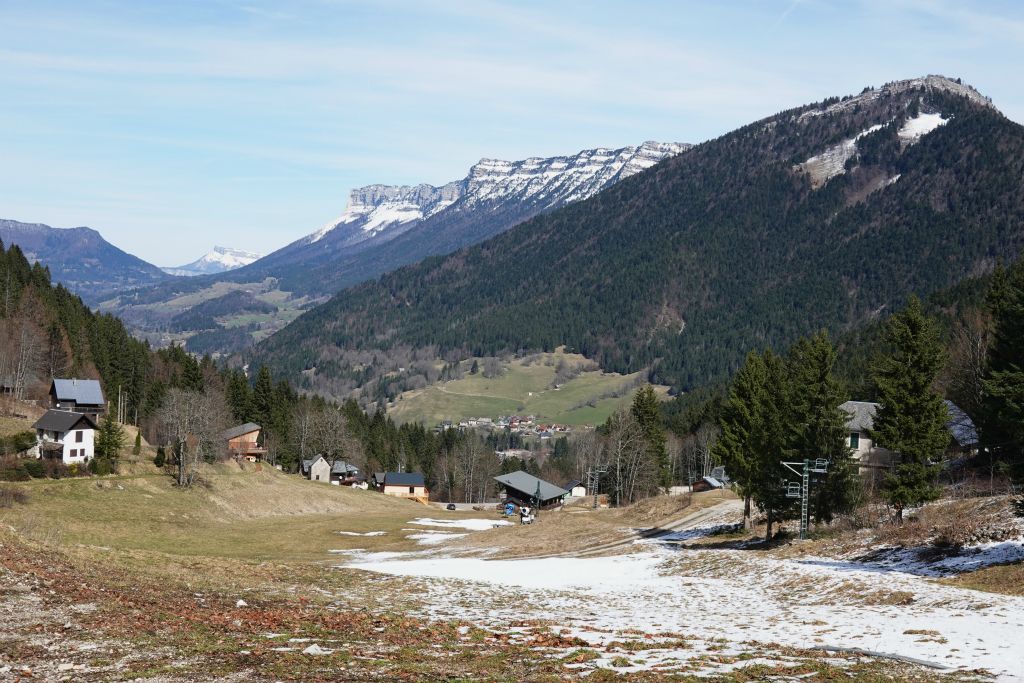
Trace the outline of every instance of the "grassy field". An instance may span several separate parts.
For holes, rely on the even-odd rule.
[[[485,378],[482,373],[468,374],[473,360],[463,362],[466,373],[463,378],[404,393],[388,408],[389,414],[397,420],[404,422],[421,422],[431,425],[446,419],[456,420],[472,417],[495,417],[512,414],[534,414],[539,420],[573,425],[599,424],[616,410],[629,404],[642,378],[642,373],[623,375],[596,370],[581,373],[555,389],[556,368],[560,360],[570,365],[590,364],[584,357],[559,351],[505,362],[501,377]],[[667,396],[667,387],[657,387],[660,396]]]

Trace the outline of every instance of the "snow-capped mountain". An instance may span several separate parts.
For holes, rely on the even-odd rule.
[[[295,244],[300,245],[318,243],[330,234],[341,245],[350,246],[377,236],[386,231],[396,236],[410,228],[409,224],[429,218],[447,210],[460,212],[508,201],[530,206],[539,211],[546,211],[571,202],[586,199],[615,182],[652,166],[665,158],[686,150],[691,146],[683,143],[663,143],[648,141],[639,146],[630,146],[618,149],[599,148],[582,151],[575,155],[546,158],[533,157],[517,161],[484,158],[471,167],[466,178],[437,187],[425,184],[410,186],[373,185],[352,190],[346,211],[339,218]]]
[[[163,271],[171,275],[184,276],[194,276],[220,273],[230,271],[252,263],[260,258],[261,254],[215,245],[214,249],[195,261],[185,265],[174,267],[162,267]]]

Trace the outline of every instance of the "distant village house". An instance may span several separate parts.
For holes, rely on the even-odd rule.
[[[301,470],[304,476],[310,480],[337,485],[354,486],[365,488],[365,478],[361,474],[358,468],[340,459],[330,461],[322,455],[318,455],[316,458],[304,460],[301,465]]]
[[[266,453],[266,449],[258,445],[258,441],[262,426],[254,423],[246,423],[226,430],[222,433],[222,437],[227,443],[227,450],[230,455],[238,459],[244,459],[250,462],[257,462],[262,461]]]
[[[373,481],[375,488],[386,495],[416,500],[427,504],[429,493],[425,484],[424,474],[417,472],[412,473],[394,472],[378,472],[373,475]]]
[[[51,384],[49,395],[50,403],[50,408],[89,415],[95,423],[106,411],[106,405],[100,382],[96,380],[71,378],[72,379],[54,379]]]
[[[68,411],[50,409],[33,426],[37,435],[36,457],[59,460],[65,464],[85,464],[94,457],[95,432],[98,427],[91,415]]]
[[[505,502],[511,502],[519,506],[527,505],[532,507],[547,508],[556,507],[561,505],[565,497],[569,495],[570,491],[538,478],[524,471],[520,470],[515,472],[498,476],[493,478],[504,488],[505,496]]]

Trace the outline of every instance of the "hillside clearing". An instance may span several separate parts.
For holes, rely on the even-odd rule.
[[[402,393],[388,408],[388,414],[398,422],[421,422],[432,426],[443,420],[459,420],[474,417],[497,417],[501,415],[535,415],[539,421],[571,425],[599,424],[617,410],[629,404],[638,387],[643,383],[643,372],[626,375],[602,372],[583,356],[559,350],[552,353],[537,354],[502,362],[501,376],[484,377],[483,372],[470,373],[474,358],[461,362],[464,373],[462,378]],[[586,368],[556,386],[556,369],[561,362],[564,366]],[[656,387],[659,397],[667,397],[668,387]],[[484,359],[475,359],[482,369]]]

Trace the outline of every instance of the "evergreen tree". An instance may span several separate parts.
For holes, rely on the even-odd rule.
[[[258,424],[265,428],[269,427],[272,421],[272,416],[274,408],[274,387],[269,369],[265,366],[261,366],[258,372],[252,394],[252,414]]]
[[[766,371],[762,356],[750,351],[744,364],[735,375],[727,397],[722,405],[719,420],[721,434],[713,448],[714,458],[723,464],[738,493],[744,499],[744,524],[749,528],[751,524],[751,502],[757,475],[756,465],[757,458],[755,435],[762,430],[762,407],[766,400]]]
[[[102,417],[96,437],[95,448],[96,457],[111,460],[116,460],[125,444],[125,437],[123,428],[109,412]]]
[[[988,369],[982,384],[983,392],[982,440],[984,447],[991,450],[1000,459],[1013,468],[1013,474],[1018,478],[1024,478],[1024,387],[1024,265],[1019,261],[998,279],[994,276],[987,300],[994,317],[994,339],[988,355]]]
[[[794,438],[793,415],[790,405],[791,383],[782,360],[768,349],[762,356],[764,385],[758,395],[760,402],[757,411],[759,418],[751,436],[751,443],[753,479],[750,494],[753,501],[766,516],[766,541],[772,540],[774,524],[792,517],[796,509],[794,501],[786,496],[785,481],[789,472],[782,463],[786,461],[793,461],[795,457],[793,446]]]
[[[141,452],[141,431],[137,431],[133,448],[132,453],[135,455],[139,455]]]
[[[154,460],[154,465],[158,468],[163,468],[166,462],[166,455],[165,450],[163,446],[159,446]]]
[[[791,348],[788,361],[792,392],[789,405],[793,415],[795,456],[799,460],[814,460],[823,458],[828,460],[828,473],[812,485],[812,511],[814,521],[830,523],[835,515],[851,512],[858,501],[859,481],[847,440],[846,415],[840,407],[847,398],[833,372],[836,362],[836,354],[828,335],[823,330],[809,339],[801,339]]]
[[[666,437],[661,418],[659,401],[652,387],[648,384],[637,392],[632,403],[631,412],[642,430],[646,441],[648,458],[657,471],[658,483],[661,487],[667,489],[671,484],[671,473],[666,444]]]
[[[884,479],[882,491],[885,498],[895,511],[897,523],[902,523],[904,509],[938,499],[939,491],[935,483],[939,468],[932,462],[941,455],[949,440],[947,428],[948,414],[942,398],[935,390],[934,383],[944,363],[944,354],[934,321],[924,315],[920,300],[912,295],[906,308],[888,321],[884,337],[892,352],[877,359],[873,365],[872,377],[878,390],[879,406],[870,435],[876,445],[896,452],[896,468]]]

